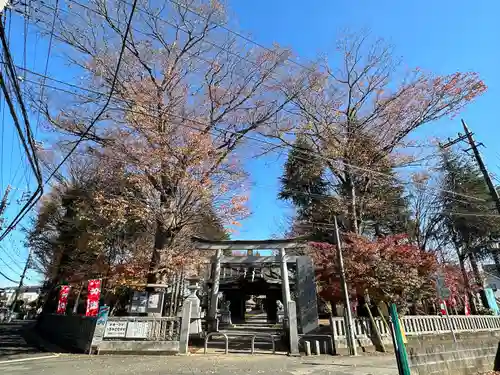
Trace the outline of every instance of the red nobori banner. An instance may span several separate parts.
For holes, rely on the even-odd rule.
[[[58,303],[57,310],[57,314],[65,314],[66,312],[68,297],[70,290],[71,287],[67,285],[63,285],[60,290]]]
[[[86,316],[97,316],[99,308],[99,303],[101,287],[101,279],[96,279],[94,280],[89,280],[88,285],[87,307],[86,312]]]

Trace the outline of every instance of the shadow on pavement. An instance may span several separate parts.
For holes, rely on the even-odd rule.
[[[2,361],[22,357],[45,352],[41,348],[28,342],[25,338],[24,335],[25,330],[29,329],[33,323],[31,322],[15,322],[0,324],[0,361]]]

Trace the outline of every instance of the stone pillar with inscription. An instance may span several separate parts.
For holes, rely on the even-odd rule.
[[[181,324],[179,336],[179,354],[188,354],[189,350],[189,343],[190,327],[191,321],[190,319],[192,310],[192,306],[190,301],[185,301],[183,305],[181,319]]]
[[[296,313],[296,306],[295,301],[289,301],[287,305],[287,310],[289,313],[287,320],[288,322],[287,329],[288,327],[289,349],[289,356],[300,356],[299,347],[298,325]]]
[[[210,331],[217,331],[217,314],[219,291],[220,276],[221,270],[221,266],[222,250],[217,248],[216,253],[214,260],[214,265],[212,277],[212,287],[210,301],[209,313],[207,319],[209,326]]]
[[[298,256],[296,262],[296,286],[295,290],[297,295],[296,301],[298,309],[298,314],[297,318],[298,322],[299,332],[303,334],[307,334],[314,331],[319,325],[318,306],[314,266],[311,257],[307,256]]]
[[[286,252],[284,248],[280,248],[280,253],[281,277],[282,281],[282,292],[283,302],[285,317],[288,317],[288,302],[291,301],[290,294],[290,289],[288,271],[286,256]]]

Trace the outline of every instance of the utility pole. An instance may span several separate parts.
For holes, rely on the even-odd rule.
[[[465,121],[462,119],[461,121],[465,134],[459,133],[457,138],[453,140],[449,140],[449,142],[443,145],[439,145],[442,149],[447,148],[455,144],[466,140],[471,147],[465,151],[467,152],[472,150],[475,159],[482,173],[485,182],[499,214],[500,214],[500,198],[483,161],[482,157],[477,146],[485,146],[481,143],[476,143],[473,137],[473,133],[469,129]],[[469,259],[477,279],[479,277],[483,287],[484,287],[484,281],[479,274],[475,254],[469,254]],[[500,260],[497,252],[493,251],[491,254],[497,267],[500,267]],[[482,295],[484,301],[486,297]]]
[[[500,199],[497,191],[491,180],[491,178],[482,159],[482,157],[478,149],[478,146],[485,146],[482,143],[476,144],[472,133],[463,119],[461,120],[465,133],[465,134],[458,133],[458,138],[451,140],[451,139],[445,144],[440,144],[440,147],[443,149],[449,148],[451,146],[465,140],[469,143],[470,147],[469,149],[465,150],[467,152],[472,150],[476,161],[482,173],[491,195],[495,203],[496,209],[500,215]]]
[[[468,141],[470,145],[470,149],[466,150],[467,151],[472,150],[477,163],[483,175],[483,177],[488,187],[491,196],[495,203],[496,209],[500,215],[500,199],[497,191],[493,183],[487,170],[477,146],[478,146],[473,138],[473,133],[470,132],[464,120],[462,119],[462,124]],[[491,253],[498,271],[500,272],[500,261],[499,256],[497,251],[493,250]],[[484,145],[480,142],[479,145]]]
[[[10,316],[12,316],[14,312],[15,306],[20,292],[23,285],[23,283],[26,273],[29,268],[31,259],[31,249],[30,249],[27,260],[22,273],[21,276],[18,287],[15,292],[13,301],[12,302],[10,308]]]
[[[339,261],[339,268],[341,280],[342,289],[344,297],[345,315],[344,313],[346,331],[347,341],[350,355],[357,355],[357,351],[354,332],[354,327],[351,308],[348,290],[345,276],[345,272],[339,230],[336,216],[334,218],[335,234],[335,241],[337,250],[337,254]]]
[[[479,167],[483,175],[485,181],[490,191],[490,193],[495,203],[498,212],[500,215],[500,199],[497,191],[495,187],[492,182],[488,172],[482,159],[482,157],[475,142],[473,138],[473,134],[469,130],[464,120],[461,120],[469,143],[471,147],[469,150],[472,150]],[[479,145],[485,146],[481,142]]]

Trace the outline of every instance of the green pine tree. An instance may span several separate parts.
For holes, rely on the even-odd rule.
[[[299,235],[308,235],[313,239],[319,241],[332,241],[333,234],[332,227],[334,216],[348,211],[347,205],[350,200],[350,190],[346,183],[339,180],[334,184],[329,182],[326,177],[329,167],[326,161],[318,157],[305,136],[299,136],[288,156],[281,179],[281,190],[278,198],[290,201],[295,206],[297,213],[295,220],[293,232]],[[364,234],[376,236],[404,233],[409,225],[410,219],[408,204],[403,185],[395,179],[375,177],[365,181],[366,176],[354,172],[352,179],[356,187],[362,187],[356,189],[358,219]],[[394,174],[389,162],[379,163],[385,167],[380,172],[387,174]],[[347,226],[344,230],[352,230]]]
[[[280,179],[281,185],[281,189],[278,195],[280,199],[290,201],[296,209],[296,214],[293,231],[293,235],[307,235],[313,239],[318,240],[324,240],[331,236],[331,228],[322,224],[332,222],[333,216],[329,211],[328,198],[329,185],[324,176],[325,167],[323,162],[316,154],[305,136],[298,136],[285,164],[283,174]]]
[[[467,278],[465,271],[465,260],[469,259],[477,284],[483,284],[477,264],[478,260],[490,256],[494,250],[492,245],[500,235],[500,220],[494,216],[496,213],[494,204],[481,172],[472,159],[451,151],[443,151],[441,158],[441,169],[443,176],[442,189],[460,194],[453,194],[443,191],[441,195],[442,212],[444,228],[451,242],[455,247],[465,278]]]

